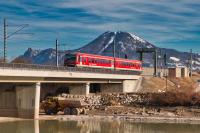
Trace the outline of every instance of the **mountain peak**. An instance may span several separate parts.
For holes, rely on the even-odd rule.
[[[126,32],[120,31],[115,32],[107,31],[101,35],[91,42],[85,46],[77,50],[81,50],[79,51],[83,52],[96,54],[112,56],[113,52],[113,48],[115,44],[116,50],[116,52],[119,53],[119,58],[120,56],[124,57],[124,55],[128,53],[128,54],[130,58],[134,57],[135,51],[136,53],[136,48],[154,48],[155,46],[134,34]]]
[[[146,41],[137,35],[129,32],[117,31],[118,32],[105,31],[107,32],[103,33],[104,36],[108,34],[111,34],[115,37],[121,34],[125,34],[126,36],[130,36],[131,37],[135,40],[139,41],[143,43],[147,42]]]
[[[35,56],[41,51],[39,50],[35,50],[31,48],[29,48],[25,51],[24,56],[31,57]]]

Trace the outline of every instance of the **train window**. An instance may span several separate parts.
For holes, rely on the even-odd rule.
[[[88,58],[89,63],[93,62],[92,61],[91,58]]]
[[[110,62],[106,60],[106,65],[110,64],[108,63]]]
[[[107,62],[107,65],[111,64],[110,63],[109,59]]]
[[[97,60],[97,64],[100,64],[101,60],[97,59],[96,62]]]
[[[83,57],[82,61],[85,63],[86,61],[86,57]]]
[[[95,63],[95,61],[96,60],[92,59],[92,63]]]
[[[66,60],[76,60],[76,55],[74,54],[66,54],[65,57]]]
[[[139,70],[141,67],[141,65],[139,63],[138,66]]]

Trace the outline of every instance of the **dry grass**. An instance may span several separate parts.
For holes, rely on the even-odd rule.
[[[166,91],[166,82],[165,78],[153,77],[144,77],[142,82],[142,86],[140,92],[153,92]],[[169,80],[167,83],[167,85],[169,90],[171,90],[175,89],[174,87],[174,83],[170,82]]]
[[[197,79],[200,79],[200,75],[194,75],[193,78],[168,78],[168,79],[166,83],[166,78],[152,77],[144,77],[143,79],[142,86],[140,90],[140,92],[144,93],[147,92],[153,93],[160,92],[174,91],[183,92],[195,92],[195,90],[197,87]],[[167,82],[167,87],[166,88],[166,84]]]
[[[144,100],[149,102],[145,104],[151,105],[162,106],[200,106],[200,93],[192,93],[186,92],[188,93],[183,92],[179,92],[173,91],[174,92],[157,93],[148,93],[147,96],[150,99]]]

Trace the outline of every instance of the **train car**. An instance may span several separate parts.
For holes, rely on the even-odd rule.
[[[83,67],[100,68],[111,69],[124,70],[141,71],[142,71],[142,68],[141,61],[136,60],[132,60],[120,58],[115,58],[107,56],[96,55],[92,54],[80,53],[76,52],[78,53],[70,53],[65,55],[64,62],[64,66],[77,67]]]

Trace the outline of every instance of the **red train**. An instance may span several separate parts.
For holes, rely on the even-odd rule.
[[[107,56],[103,56],[91,54],[82,53],[76,52],[78,53],[70,53],[65,55],[64,64],[64,66],[79,67],[85,67],[98,68],[115,69],[113,68],[120,70],[127,70],[138,71],[142,71],[142,68],[141,61],[136,60],[132,60],[119,58],[115,58]],[[114,63],[115,61],[115,65]]]

